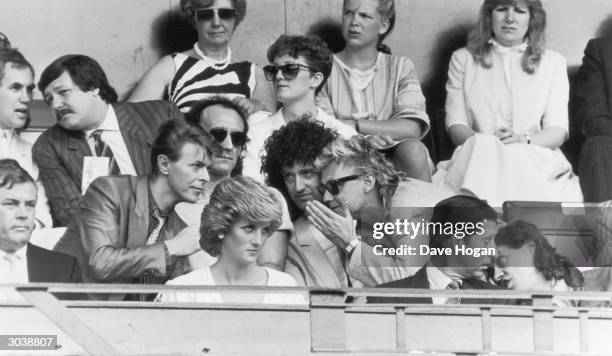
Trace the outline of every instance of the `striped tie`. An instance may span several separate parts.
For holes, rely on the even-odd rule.
[[[461,289],[461,284],[458,280],[454,280],[448,284],[446,288],[448,290],[457,290]],[[453,296],[448,298],[445,304],[460,304],[461,300],[461,298]]]
[[[91,133],[91,136],[94,140],[95,152],[97,157],[108,157],[110,161],[109,168],[109,175],[117,175],[121,174],[120,170],[114,156],[112,151],[108,145],[103,141],[101,137],[103,130],[96,130]]]

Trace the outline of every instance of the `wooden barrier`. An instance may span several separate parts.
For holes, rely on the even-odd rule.
[[[611,302],[612,293],[573,292],[542,294],[508,291],[448,291],[381,289],[312,290],[300,288],[193,287],[110,285],[33,284],[18,286],[17,290],[27,299],[26,303],[0,303],[0,334],[55,334],[61,346],[55,354],[72,354],[113,355],[126,354],[159,355],[163,354],[266,355],[330,355],[334,354],[369,355],[379,354],[392,355],[415,351],[433,355],[446,354],[469,355],[494,353],[498,355],[570,355],[575,354],[602,355],[609,354],[612,331],[612,308],[556,307],[552,305],[553,298],[605,301]],[[301,293],[309,296],[309,303],[302,305],[229,304],[76,301],[58,301],[50,293],[149,293],[178,290],[214,291],[221,293]],[[532,306],[494,305],[365,304],[358,302],[369,296],[386,297],[420,297],[433,295],[463,298],[532,299]]]

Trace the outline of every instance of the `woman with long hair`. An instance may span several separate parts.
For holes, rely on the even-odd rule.
[[[478,24],[470,34],[467,47],[456,51],[452,57],[448,74],[446,108],[446,126],[451,139],[458,146],[450,161],[441,162],[433,179],[434,183],[445,185],[458,193],[472,193],[496,206],[508,200],[565,201],[583,201],[577,177],[572,172],[572,167],[559,148],[568,137],[568,112],[569,86],[565,59],[559,54],[544,47],[544,30],[546,26],[546,15],[540,0],[485,0],[480,12]]]
[[[582,290],[584,278],[581,272],[571,263],[567,257],[559,255],[535,225],[521,220],[516,220],[509,223],[498,231],[494,240],[496,248],[496,269],[501,273],[496,273],[498,279],[510,289],[536,291],[561,291]],[[566,300],[554,300],[557,305],[570,305]]]

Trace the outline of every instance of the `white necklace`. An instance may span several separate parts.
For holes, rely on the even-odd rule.
[[[194,45],[194,50],[197,55],[207,64],[211,67],[216,68],[214,69],[220,70],[224,69],[230,64],[231,60],[231,49],[227,46],[227,53],[224,59],[218,60],[213,59],[205,55],[200,49],[197,42]]]

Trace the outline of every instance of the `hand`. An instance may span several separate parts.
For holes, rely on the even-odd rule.
[[[372,147],[377,150],[383,150],[392,146],[395,145],[395,141],[388,135],[378,134],[376,135],[369,135],[365,136],[367,140]]]
[[[307,212],[309,222],[316,228],[328,239],[337,246],[343,249],[353,240],[357,238],[354,221],[346,204],[343,204],[344,216],[339,215],[318,201],[311,201],[306,204],[306,214]]]
[[[260,101],[255,99],[251,99],[243,97],[235,97],[232,101],[242,107],[247,113],[249,115],[253,114],[254,112],[261,111],[265,111],[267,110],[263,103],[263,102]]]
[[[511,129],[506,127],[501,127],[496,131],[495,136],[498,137],[501,142],[505,144],[520,143],[526,143],[526,139],[524,135],[520,135],[516,133]]]
[[[172,239],[164,241],[168,249],[169,254],[173,256],[187,256],[192,254],[200,250],[201,248],[199,244],[200,235],[199,232],[199,227],[196,223],[183,229]]]

